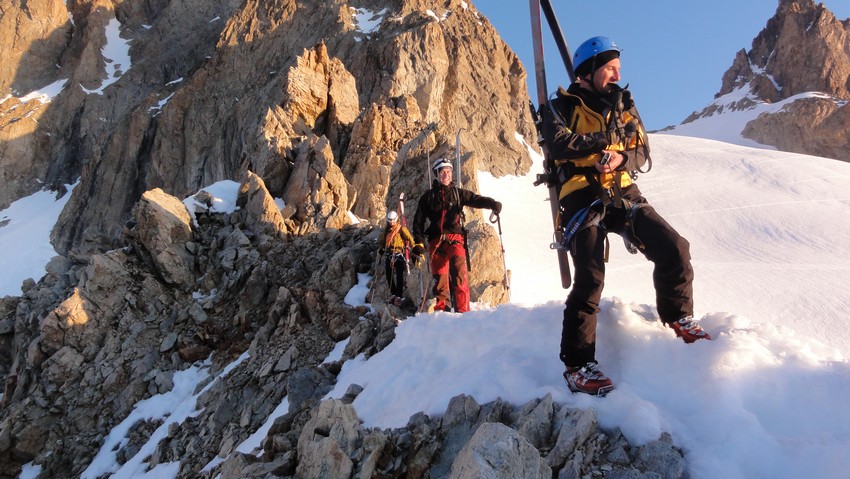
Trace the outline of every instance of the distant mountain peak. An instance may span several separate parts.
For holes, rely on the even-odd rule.
[[[850,110],[846,105],[850,96],[850,19],[841,22],[822,4],[809,0],[780,0],[777,10],[754,40],[749,51],[741,50],[737,53],[731,67],[724,73],[721,88],[711,105],[685,119],[684,124],[731,111],[751,110],[762,104],[774,104],[795,98],[776,112],[763,114],[746,124],[742,136],[783,150],[846,160],[850,157],[850,125]]]
[[[798,94],[813,91],[822,92],[840,99],[850,99],[850,58],[847,53],[850,42],[850,31],[846,22],[842,23],[822,4],[816,4],[811,0],[781,0],[775,14],[753,41],[751,51],[739,51],[732,65],[723,76],[723,83],[717,98],[747,83],[755,95],[768,102],[776,102]]]

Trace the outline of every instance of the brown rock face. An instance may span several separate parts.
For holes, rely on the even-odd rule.
[[[850,160],[850,108],[846,105],[850,97],[850,19],[840,21],[821,4],[816,4],[811,0],[781,0],[774,16],[753,42],[751,51],[739,51],[732,65],[723,76],[723,84],[717,98],[741,88],[747,88],[752,96],[728,107],[735,109],[748,109],[758,102],[776,103],[802,94],[813,93],[795,100],[777,113],[763,114],[748,124],[742,133],[746,137],[782,150],[834,158],[846,161]],[[689,117],[686,122],[715,113],[719,107],[715,105]]]
[[[23,2],[5,2],[0,12],[0,49],[3,53],[3,60],[0,64],[0,97],[10,93],[21,95],[46,85],[59,78],[59,64],[73,27],[64,1],[54,0],[34,0]]]
[[[327,227],[343,226],[349,211],[369,220],[382,216],[394,185],[427,183],[425,165],[430,157],[447,152],[457,131],[464,128],[464,149],[469,159],[463,173],[473,185],[476,168],[500,175],[527,171],[531,160],[513,135],[533,136],[523,67],[486,20],[469,2],[422,0],[371,2],[356,8],[342,1],[196,1],[124,2],[113,10],[112,4],[74,4],[72,11],[63,11],[61,2],[50,3],[52,23],[40,22],[22,10],[3,15],[3,21],[12,14],[26,27],[20,35],[7,30],[8,43],[19,45],[53,38],[51,62],[39,60],[28,75],[44,82],[18,82],[29,90],[48,83],[43,71],[58,64],[60,70],[48,79],[69,79],[61,93],[40,109],[39,121],[22,126],[17,89],[12,89],[12,74],[0,79],[0,94],[13,93],[0,107],[0,137],[10,140],[0,145],[0,160],[6,181],[0,187],[0,207],[40,186],[80,181],[51,238],[59,251],[87,255],[120,245],[121,228],[142,193],[155,187],[181,198],[219,180],[242,178],[247,170],[257,173],[274,197],[303,187],[290,178],[312,136],[326,142],[325,162],[342,170],[334,185],[337,216]],[[117,27],[131,65],[119,65],[105,53],[115,47]],[[309,231],[301,204],[293,218],[295,231]]]
[[[0,62],[0,185],[0,209],[5,208],[13,201],[36,191],[43,186],[39,181],[44,179],[49,169],[50,158],[35,154],[48,139],[48,133],[39,127],[46,120],[45,115],[48,109],[38,98],[21,99],[26,95],[63,78],[63,60],[73,28],[65,2],[53,0],[36,0],[25,2],[5,2],[0,9],[0,50],[3,58]]]
[[[761,143],[776,146],[779,150],[814,155],[846,161],[850,161],[850,107],[845,103],[838,104],[831,98],[820,98],[816,97],[798,100],[785,107],[779,112],[768,115],[763,114],[746,125],[742,133],[745,137],[753,139]]]

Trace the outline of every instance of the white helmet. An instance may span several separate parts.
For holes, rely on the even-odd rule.
[[[394,222],[398,220],[398,214],[394,211],[389,211],[386,216],[386,220],[389,222]]]
[[[441,168],[447,167],[453,170],[453,165],[449,160],[444,158],[440,158],[435,161],[432,166],[432,169],[436,175]]]

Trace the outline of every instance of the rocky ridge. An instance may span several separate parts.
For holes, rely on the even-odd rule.
[[[125,227],[125,247],[93,256],[87,264],[75,264],[58,256],[40,282],[26,284],[23,296],[0,299],[4,323],[11,322],[14,334],[0,334],[12,355],[0,363],[6,378],[0,436],[0,477],[12,477],[26,461],[40,464],[42,477],[79,477],[111,431],[143,399],[171,390],[176,372],[200,364],[218,378],[196,399],[198,414],[170,427],[146,461],[151,466],[179,463],[179,477],[265,478],[280,477],[553,477],[580,477],[590,474],[612,477],[682,477],[685,471],[683,454],[668,437],[633,448],[619,432],[600,429],[592,410],[568,410],[546,397],[520,406],[498,401],[480,406],[470,396],[455,397],[442,417],[414,415],[406,427],[392,430],[365,429],[350,404],[361,388],[352,384],[343,399],[320,400],[332,388],[342,363],[361,354],[371,356],[391,342],[401,314],[394,306],[375,305],[375,312],[343,305],[342,298],[371,265],[378,230],[371,226],[321,230],[315,234],[279,241],[285,223],[260,178],[250,174],[239,187],[239,210],[231,214],[211,213],[200,205],[191,216],[182,202],[158,189],[146,192],[134,209],[133,220]],[[162,421],[138,421],[115,453],[120,463],[133,457],[149,440]],[[237,452],[236,447],[261,426],[285,397],[289,412],[275,420],[257,454]],[[323,364],[336,341],[350,339],[340,360]],[[203,206],[203,192],[194,199]]]
[[[466,185],[474,185],[474,170],[485,170],[497,175],[527,171],[531,160],[513,133],[534,137],[526,103],[525,73],[515,55],[503,44],[487,21],[465,2],[408,1],[366,2],[355,7],[343,2],[162,2],[151,8],[124,1],[117,10],[97,5],[71,9],[65,16],[64,49],[58,59],[58,71],[41,82],[66,79],[62,92],[49,104],[19,96],[34,85],[19,71],[5,82],[2,122],[7,141],[0,159],[5,174],[0,207],[41,187],[32,178],[56,187],[79,180],[81,188],[72,197],[52,236],[59,253],[84,255],[115,246],[131,208],[145,190],[158,187],[183,198],[218,180],[235,178],[249,169],[263,178],[274,196],[284,198],[298,143],[313,135],[326,137],[329,156],[349,182],[336,200],[341,214],[349,210],[362,218],[379,218],[386,209],[387,188],[417,184],[410,197],[424,189],[427,158],[448,152],[456,132],[462,128],[477,134],[464,137]],[[105,35],[117,20],[132,63],[121,70],[100,55]],[[28,9],[12,6],[3,18],[16,18],[21,30],[37,30]],[[357,26],[359,15],[380,19],[380,28],[365,31]],[[18,70],[27,72],[39,58],[24,52]]]

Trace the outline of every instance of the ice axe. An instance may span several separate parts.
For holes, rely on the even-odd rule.
[[[499,236],[503,266],[504,274],[504,279],[503,281],[509,295],[510,285],[506,266],[505,257],[505,251],[504,247],[502,231],[500,219],[500,215],[495,212],[491,212],[489,219],[490,223],[496,223]]]

